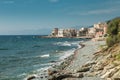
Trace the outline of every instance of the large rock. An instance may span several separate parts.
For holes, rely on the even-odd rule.
[[[48,75],[52,75],[59,72],[57,71],[59,70],[54,69],[48,69]]]
[[[101,78],[109,78],[113,76],[113,75],[120,69],[116,67],[116,68],[111,69],[107,71],[104,75],[101,76]]]
[[[73,76],[71,77],[76,78],[80,78],[84,77],[83,73],[75,73],[71,75]]]
[[[72,75],[68,74],[55,74],[51,76],[48,80],[61,80],[65,78],[72,77]]]
[[[111,78],[107,78],[106,80],[113,80]]]
[[[120,80],[120,78],[114,78],[114,80]]]
[[[103,70],[104,68],[102,65],[100,66],[95,66],[94,69],[96,71]]]
[[[113,80],[118,80],[119,79],[120,80],[120,70],[119,70],[112,76]]]
[[[84,65],[81,66],[83,67],[90,67],[95,64],[97,63],[95,62],[89,62]]]
[[[76,71],[78,72],[86,72],[90,70],[90,67],[81,67],[81,68]]]
[[[88,77],[92,77],[96,75],[93,73],[91,73],[87,72],[89,73],[84,73],[84,76]]]
[[[61,80],[67,78],[80,78],[84,77],[83,74],[84,73],[79,73],[69,74],[65,73],[67,74],[61,73],[59,74],[55,74],[51,76],[50,76],[48,80]]]
[[[33,76],[28,77],[27,80],[31,80],[36,78],[37,77],[33,75]]]

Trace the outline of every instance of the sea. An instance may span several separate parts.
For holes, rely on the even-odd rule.
[[[76,49],[81,47],[79,44],[79,43],[84,41],[84,39],[70,38],[44,38],[38,35],[10,35],[2,36],[1,34],[0,39],[0,80],[26,80],[28,76],[33,75],[41,74],[40,73],[41,71],[50,67],[57,62],[63,60],[69,56],[73,54]]]

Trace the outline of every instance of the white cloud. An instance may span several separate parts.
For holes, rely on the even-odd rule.
[[[111,13],[115,11],[117,11],[117,9],[100,9],[102,10],[98,10],[88,11],[87,14],[107,14]]]
[[[118,11],[118,9],[101,9],[99,10],[94,10],[83,12],[77,11],[79,12],[72,12],[68,14],[72,15],[95,15],[104,14],[108,14]]]
[[[59,1],[60,0],[49,0],[50,2],[55,3]]]

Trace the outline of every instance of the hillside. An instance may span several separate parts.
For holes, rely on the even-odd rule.
[[[97,62],[96,64],[92,66],[93,70],[93,74],[94,72],[96,76],[98,74],[102,78],[106,80],[106,79],[109,80],[107,79],[112,80],[120,80],[120,17],[116,17],[118,18],[115,18],[111,20],[110,20],[106,23],[108,23],[107,35],[108,34],[106,41],[106,45],[102,46],[102,50],[101,51],[94,54],[95,55],[94,59],[96,63]]]
[[[102,48],[104,49],[102,50],[101,51],[94,54],[95,55],[94,59],[96,63],[96,64],[92,66],[93,72],[96,76],[97,75],[102,76],[100,77],[106,80],[108,80],[109,77],[109,80],[120,80],[120,44],[115,44],[115,45],[107,49]]]

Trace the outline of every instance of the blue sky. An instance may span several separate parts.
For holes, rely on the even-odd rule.
[[[0,0],[0,35],[19,35],[26,34],[24,35],[31,34],[49,34],[53,27],[54,29],[55,27],[62,28],[67,28],[77,26],[87,26],[92,25],[95,23],[102,21],[102,22],[113,18],[116,17],[120,16],[120,0]]]

